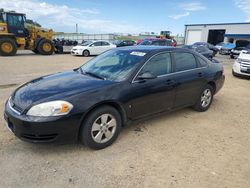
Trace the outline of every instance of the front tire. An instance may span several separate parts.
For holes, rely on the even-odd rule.
[[[84,57],[88,57],[90,54],[91,53],[87,50],[84,50],[82,54]]]
[[[0,41],[0,55],[3,56],[12,56],[16,55],[17,50],[17,46],[14,40],[10,38],[1,38]]]
[[[206,85],[203,89],[201,93],[199,98],[196,103],[193,107],[194,110],[201,112],[203,112],[209,109],[210,105],[212,104],[214,92],[214,88],[210,85]]]
[[[94,149],[102,149],[109,146],[110,145],[116,140],[120,132],[122,123],[120,113],[114,108],[110,106],[103,106],[99,108],[98,108],[89,114],[83,123],[82,127],[80,131],[80,141],[88,147]]]

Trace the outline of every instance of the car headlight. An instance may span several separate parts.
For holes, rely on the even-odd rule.
[[[240,64],[241,64],[241,63],[243,60],[239,58],[235,60],[237,61],[236,62]]]
[[[64,101],[63,101],[57,100],[59,101],[54,101],[42,103],[34,106],[29,109],[27,113],[27,115],[32,116],[44,117],[55,116],[59,116],[68,114],[71,110],[72,110],[73,106],[71,103]]]

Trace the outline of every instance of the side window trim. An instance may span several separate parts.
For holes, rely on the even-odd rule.
[[[171,65],[171,72],[167,74],[157,76],[157,78],[159,78],[165,75],[168,75],[174,73],[173,70],[174,70],[173,68],[173,64],[171,52],[160,52],[156,54],[155,54],[148,59],[141,67],[137,72],[133,78],[132,81],[132,83],[135,83],[139,81],[136,79],[143,68],[152,58],[158,55],[166,53],[169,53],[170,57]]]

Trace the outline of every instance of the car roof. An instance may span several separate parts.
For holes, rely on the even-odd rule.
[[[128,46],[115,49],[117,50],[132,51],[134,51],[132,50],[137,51],[135,50],[147,53],[155,53],[163,51],[168,51],[168,52],[172,51],[181,52],[179,51],[184,52],[191,52],[189,51],[193,52],[191,50],[182,48],[177,48],[169,46],[161,46],[145,45],[138,45],[136,46]]]
[[[171,41],[171,39],[167,39],[155,38],[151,39],[153,38],[149,39],[145,39],[142,41]]]
[[[103,40],[96,40],[92,41],[93,43],[96,42],[106,42],[111,43],[109,41]]]

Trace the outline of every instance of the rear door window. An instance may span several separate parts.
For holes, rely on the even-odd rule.
[[[111,45],[107,42],[102,42],[102,46],[108,46]]]
[[[91,45],[93,46],[102,46],[102,42],[96,42]]]
[[[177,52],[173,53],[173,55],[175,62],[175,71],[177,72],[189,70],[197,68],[197,63],[195,58],[193,54],[185,52]]]

